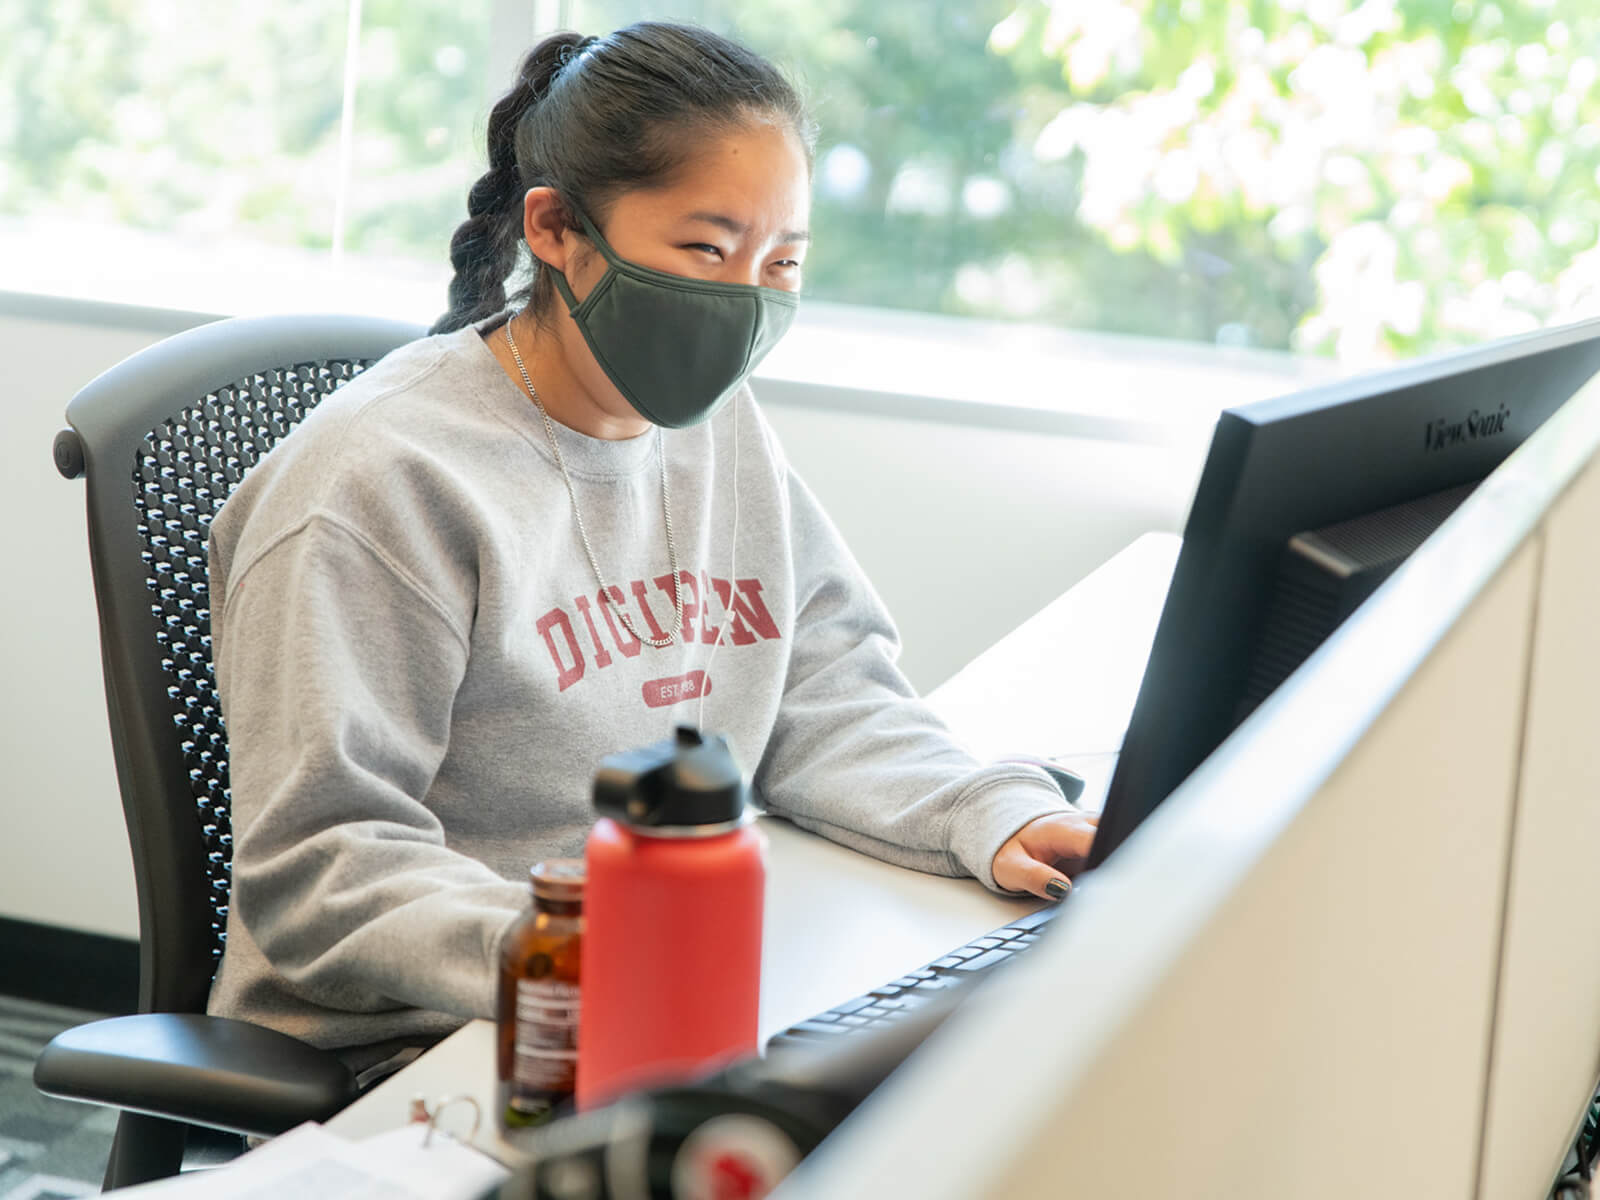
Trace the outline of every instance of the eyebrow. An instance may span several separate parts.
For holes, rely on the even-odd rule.
[[[688,215],[685,219],[689,221],[703,222],[717,226],[737,236],[745,236],[751,231],[748,225],[725,215],[709,212],[696,212]],[[808,243],[813,237],[808,231],[785,231],[780,237],[780,244]]]

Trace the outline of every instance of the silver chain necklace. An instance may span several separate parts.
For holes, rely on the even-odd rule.
[[[599,599],[602,604],[610,604],[627,632],[637,640],[656,648],[665,648],[675,643],[683,624],[684,610],[681,579],[672,527],[664,447],[659,429],[657,433],[664,517],[670,566],[674,588],[675,620],[667,634],[662,638],[644,637],[635,630],[627,614],[611,598],[611,588],[606,584],[596,560],[584,523],[575,489],[562,457],[552,422],[530,378],[512,334],[509,319],[504,327],[504,337],[528,391],[541,416],[550,446],[567,488],[582,542],[592,570],[599,585]]]

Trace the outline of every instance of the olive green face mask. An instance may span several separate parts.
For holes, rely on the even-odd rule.
[[[605,258],[607,270],[580,305],[562,273],[551,268],[552,280],[599,365],[628,402],[650,422],[673,429],[698,423],[713,414],[738,388],[791,325],[798,305],[798,295],[766,287],[698,280],[651,269],[620,258],[585,216],[579,215],[584,231]]]

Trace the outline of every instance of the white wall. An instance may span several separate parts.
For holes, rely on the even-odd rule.
[[[0,915],[112,934],[137,935],[136,902],[107,730],[81,483],[69,484],[54,469],[50,446],[70,395],[96,374],[160,336],[139,329],[91,328],[0,315],[0,356],[5,427],[0,443],[0,494],[8,518],[0,523],[0,549],[7,585],[0,597],[0,618],[9,682],[0,697]]]
[[[1126,444],[1009,428],[955,412],[886,403],[883,396],[835,392],[819,407],[815,391],[776,381],[757,390],[792,460],[831,513],[900,624],[906,646],[903,664],[913,682],[926,691],[1143,531],[1179,527],[1204,447],[1197,436],[1174,445]],[[25,304],[14,299],[0,311],[0,363],[4,363],[5,436],[0,439],[0,496],[9,519],[0,524],[0,554],[7,580],[0,616],[10,680],[0,706],[0,915],[116,935],[137,936],[137,912],[106,726],[84,525],[82,483],[62,480],[52,466],[50,446],[69,397],[95,374],[181,325],[183,319],[154,313]]]
[[[1030,432],[784,405],[765,389],[763,404],[793,464],[822,501],[898,622],[903,644],[902,666],[917,688],[926,693],[1147,529],[1180,529],[1205,447],[1123,444]]]

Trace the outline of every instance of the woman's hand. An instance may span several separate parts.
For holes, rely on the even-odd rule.
[[[1006,890],[1028,892],[1044,898],[1059,899],[1070,890],[1071,884],[1066,875],[1055,866],[1059,862],[1081,862],[1088,854],[1098,820],[1097,815],[1072,810],[1038,818],[1024,826],[1003,845],[993,859],[992,870],[997,886]]]

